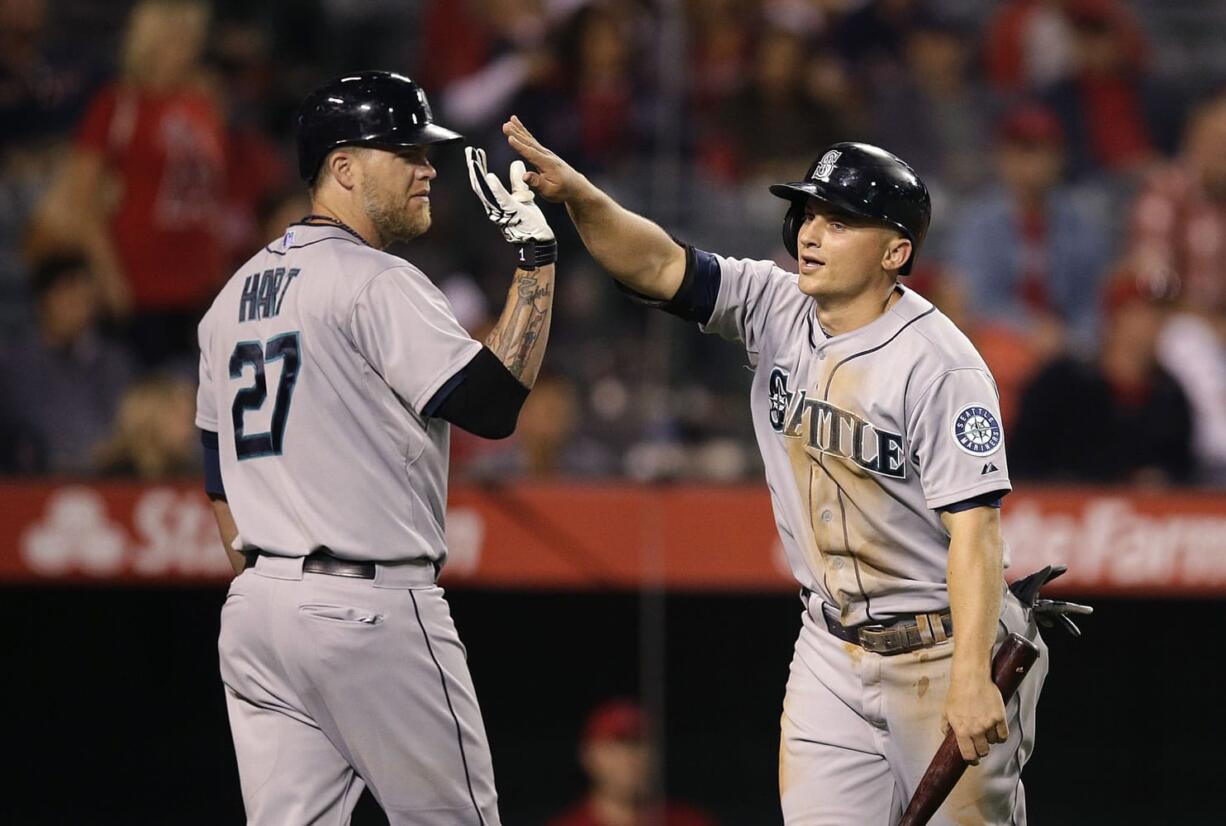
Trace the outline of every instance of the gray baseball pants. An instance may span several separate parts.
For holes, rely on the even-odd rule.
[[[794,654],[782,714],[779,777],[782,812],[787,826],[840,826],[896,823],[944,737],[939,726],[949,682],[954,640],[893,657],[876,654],[832,635],[825,626],[820,596],[810,596]],[[1009,737],[1005,743],[992,745],[988,756],[967,770],[930,825],[978,824],[1025,826],[1025,798],[1020,773],[1034,747],[1036,706],[1048,666],[1047,650],[1026,608],[1006,589],[997,630],[996,647],[1013,631],[1033,641],[1041,649],[1037,662],[1006,707]]]
[[[262,557],[233,581],[222,611],[219,654],[246,815],[252,826],[298,826],[302,824],[347,824],[359,795],[368,785],[393,826],[496,826],[500,823],[488,743],[462,646],[430,564],[380,565],[374,580],[302,572],[302,559]]]

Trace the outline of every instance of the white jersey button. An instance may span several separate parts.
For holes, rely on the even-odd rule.
[[[828,523],[832,520],[832,511],[828,509],[827,510],[823,510],[820,516],[821,520]]]

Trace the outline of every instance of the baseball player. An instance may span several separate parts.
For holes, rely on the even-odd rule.
[[[538,169],[524,178],[543,198],[564,203],[590,253],[631,295],[744,346],[752,370],[751,410],[779,532],[805,604],[782,714],[779,777],[782,810],[787,824],[883,824],[896,821],[950,726],[971,768],[933,822],[1015,824],[1026,821],[1020,773],[1033,747],[1035,707],[1047,668],[1046,650],[1029,609],[1005,588],[999,507],[1010,486],[994,379],[967,338],[928,301],[902,285],[929,228],[930,200],[924,184],[908,165],[880,148],[858,143],[838,143],[820,155],[803,180],[770,187],[790,204],[783,224],[783,243],[800,264],[795,274],[770,262],[728,258],[680,243],[649,221],[626,210],[536,140],[516,117],[503,126],[511,146]],[[1036,642],[1041,659],[1007,708],[990,675],[992,653],[1011,631]]]
[[[548,334],[553,296],[555,240],[517,167],[509,193],[485,167],[483,152],[467,149],[470,178],[490,216],[515,246],[516,268],[505,311],[484,345],[466,335],[441,292],[412,263],[383,251],[389,244],[417,237],[430,227],[431,146],[461,138],[434,123],[423,89],[406,77],[381,71],[338,78],[307,96],[297,117],[300,175],[310,186],[312,213],[250,259],[226,284],[199,326],[200,376],[197,417],[208,455],[206,479],[223,539],[236,571],[221,617],[220,663],[248,824],[348,823],[358,795],[368,785],[392,824],[499,824],[490,754],[464,651],[436,577],[446,558],[444,529],[450,423],[494,439],[508,435],[539,369]]]

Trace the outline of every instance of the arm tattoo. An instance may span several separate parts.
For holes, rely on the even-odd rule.
[[[487,339],[486,344],[520,382],[529,387],[535,382],[548,332],[553,300],[553,279],[552,268],[544,268],[540,271],[516,271],[516,279],[510,291],[507,304],[498,323]],[[546,269],[548,274],[541,274]]]

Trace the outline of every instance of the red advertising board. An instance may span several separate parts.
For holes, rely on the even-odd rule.
[[[449,586],[579,589],[658,587],[705,590],[784,590],[794,588],[774,528],[767,492],[762,487],[515,485],[453,488],[448,514],[449,560],[442,579]],[[161,584],[224,581],[229,575],[209,504],[197,485],[159,486],[38,482],[0,484],[0,582]],[[1023,574],[1052,562],[1069,565],[1070,573],[1059,582],[1065,592],[1129,595],[1226,596],[1226,494],[1190,491],[1140,492],[1131,490],[1023,489],[1005,499],[1004,530],[1012,560],[1011,574]]]

